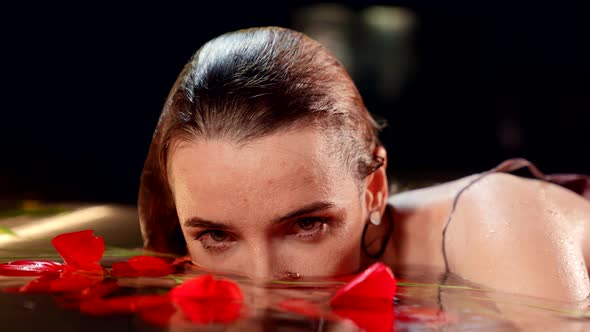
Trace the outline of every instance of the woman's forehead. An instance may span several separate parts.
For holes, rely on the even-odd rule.
[[[288,198],[292,200],[313,200],[331,196],[347,175],[352,184],[353,178],[330,152],[323,135],[315,130],[302,130],[300,131],[275,134],[254,140],[245,146],[239,146],[223,140],[199,140],[178,143],[170,153],[168,160],[170,185],[177,201],[186,197],[203,202],[227,204],[230,198],[233,204],[241,202],[274,201]]]

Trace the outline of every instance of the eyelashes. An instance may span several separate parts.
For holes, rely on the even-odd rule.
[[[285,233],[285,236],[294,239],[307,242],[320,241],[326,233],[329,227],[330,221],[328,218],[322,217],[307,217],[290,223]],[[219,253],[228,249],[236,243],[236,237],[229,232],[224,230],[214,229],[206,229],[196,234],[195,238],[193,239],[199,241],[204,249],[212,253]]]
[[[309,241],[315,240],[319,237],[324,234],[327,229],[328,224],[328,220],[326,218],[318,217],[309,218],[301,219],[295,222],[292,227],[292,231],[291,235],[302,240]]]
[[[214,252],[218,252],[227,249],[232,245],[235,240],[231,239],[230,234],[226,231],[215,229],[208,229],[198,233],[194,239],[200,241],[204,249]]]

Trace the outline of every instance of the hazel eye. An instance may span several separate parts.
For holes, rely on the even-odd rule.
[[[213,241],[220,242],[227,240],[228,236],[228,235],[226,232],[218,230],[210,230],[208,234]]]
[[[229,248],[235,241],[234,241],[229,233],[225,231],[213,229],[208,229],[210,230],[205,230],[199,233],[194,239],[202,243],[203,248],[211,252],[219,252]]]
[[[328,221],[323,218],[306,218],[297,221],[293,224],[291,232],[292,235],[302,240],[315,240],[320,238],[325,232],[327,228]]]
[[[319,222],[316,220],[309,219],[305,219],[297,222],[298,227],[303,230],[308,231],[312,230],[316,227]]]

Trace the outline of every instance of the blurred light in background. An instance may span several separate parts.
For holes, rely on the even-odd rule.
[[[413,46],[415,29],[417,22],[415,15],[409,10],[401,7],[383,6],[374,6],[366,9],[361,12],[362,31],[363,35],[361,40],[363,44],[360,48],[359,60],[367,70],[373,74],[374,87],[379,98],[386,102],[391,102],[397,99],[402,92],[402,88],[407,81],[415,63],[415,54]]]
[[[359,11],[354,11],[346,6],[334,4],[318,4],[300,8],[294,14],[294,26],[326,46],[344,65],[359,86],[369,86],[373,94],[370,98],[379,98],[381,103],[389,103],[395,101],[401,94],[404,85],[407,81],[415,65],[414,36],[417,23],[417,19],[413,12],[407,8],[391,6],[371,6]]]
[[[322,3],[300,8],[293,13],[293,24],[295,29],[301,31],[322,44],[332,52],[349,72],[354,78],[355,68],[355,61],[353,51],[353,31],[355,30],[357,13],[345,6],[337,4],[322,4]]]
[[[17,226],[11,227],[11,229],[17,236],[7,235],[0,235],[0,245],[5,245],[35,238],[48,238],[62,233],[66,230],[72,229],[81,230],[86,228],[88,224],[98,219],[102,219],[109,216],[113,213],[112,209],[108,206],[92,206],[94,207],[85,208],[69,213],[62,214],[55,216],[34,220],[34,222],[24,223],[19,221]],[[3,223],[8,223],[4,219]]]
[[[26,215],[9,218],[0,218],[0,226],[10,229],[17,235],[5,234],[0,234],[0,249],[3,250],[52,248],[50,239],[60,234],[88,229],[93,229],[97,235],[102,235],[108,245],[127,247],[141,247],[142,243],[136,208],[132,206],[110,204],[106,205],[70,205],[65,205],[65,211],[56,215],[41,217],[33,215]]]

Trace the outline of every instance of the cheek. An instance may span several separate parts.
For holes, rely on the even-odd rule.
[[[260,255],[253,255],[251,251],[242,243],[237,243],[230,249],[221,253],[215,254],[211,254],[204,248],[200,241],[184,237],[187,241],[188,254],[194,264],[207,270],[215,273],[243,275],[249,276],[255,272],[251,270],[256,267],[257,262],[252,261],[252,257],[260,257]]]
[[[287,271],[296,272],[305,276],[311,276],[322,277],[347,274],[353,273],[357,271],[360,265],[360,240],[356,238],[348,238],[337,242],[333,241],[304,248],[284,248],[285,253],[281,255],[284,259],[285,265],[283,269]]]
[[[330,234],[322,241],[314,244],[306,243],[300,243],[288,241],[278,241],[274,246],[277,257],[277,264],[284,271],[296,272],[304,276],[313,276],[322,277],[349,274],[357,272],[360,267],[361,261],[361,239],[363,223],[359,222],[358,215],[356,219],[347,222],[346,226],[335,234]]]

